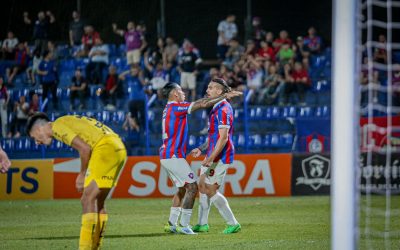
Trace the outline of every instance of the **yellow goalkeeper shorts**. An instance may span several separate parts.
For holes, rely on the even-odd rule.
[[[84,187],[86,187],[94,180],[99,188],[111,188],[116,186],[119,175],[125,163],[127,158],[127,154],[126,149],[123,143],[119,137],[114,135],[107,135],[100,140],[95,146],[92,150],[92,153],[89,162],[84,184]]]

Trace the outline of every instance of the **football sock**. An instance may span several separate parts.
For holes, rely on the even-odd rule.
[[[181,212],[181,207],[171,207],[170,212],[169,222],[173,225],[176,225],[178,221],[179,216]]]
[[[82,250],[91,250],[93,246],[94,240],[94,234],[96,226],[98,219],[98,214],[96,213],[87,213],[82,215],[82,222],[80,234],[79,249]]]
[[[99,214],[98,221],[96,228],[94,239],[94,249],[98,249],[102,246],[105,232],[106,226],[106,224],[108,220],[108,214]]]
[[[180,221],[180,225],[184,227],[188,226],[190,222],[190,220],[192,213],[192,209],[182,209],[182,213]]]
[[[228,225],[234,225],[238,224],[238,223],[230,208],[227,200],[221,193],[217,192],[214,196],[210,198],[211,201],[215,206]]]
[[[200,193],[199,204],[199,209],[198,213],[199,219],[199,225],[203,225],[208,224],[208,219],[210,208],[210,200],[206,194],[204,194]]]

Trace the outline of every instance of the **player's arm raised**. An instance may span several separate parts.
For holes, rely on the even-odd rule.
[[[81,169],[79,174],[76,180],[76,187],[78,191],[78,192],[82,192],[83,190],[85,176],[92,151],[90,146],[86,143],[78,136],[77,136],[72,140],[72,144],[71,146],[78,151],[80,156],[81,162]]]
[[[229,99],[234,97],[241,96],[243,93],[239,91],[231,91],[229,92],[224,94],[218,97],[214,98],[210,98],[206,97],[207,98],[202,98],[194,102],[193,102],[191,110],[191,112],[195,111],[195,110],[207,108],[211,107],[220,101],[224,99]]]

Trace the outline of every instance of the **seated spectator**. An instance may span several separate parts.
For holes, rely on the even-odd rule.
[[[10,30],[7,34],[7,38],[3,41],[1,49],[2,53],[2,59],[7,60],[13,60],[15,57],[15,51],[14,51],[19,43],[18,38],[14,37],[14,33],[11,31]]]
[[[90,51],[95,44],[95,40],[99,38],[100,38],[100,36],[98,32],[94,30],[93,26],[89,25],[86,25],[84,28],[84,34],[81,39],[81,44],[82,44],[80,48],[76,53],[75,56],[78,57],[86,57],[88,56]]]
[[[100,97],[103,102],[104,105],[106,110],[108,110],[112,111],[116,109],[116,101],[117,99],[120,95],[120,85],[116,67],[112,65],[109,67],[109,71],[107,75],[104,88],[101,90]]]
[[[78,97],[79,101],[79,104],[78,109],[82,111],[85,107],[85,99],[88,97],[89,93],[88,89],[88,85],[85,78],[82,75],[81,69],[77,68],[75,71],[75,74],[71,81],[73,82],[69,88],[70,90],[70,109],[71,111],[75,110],[75,101]]]
[[[47,47],[49,52],[51,53],[52,57],[51,59],[56,61],[57,64],[59,57],[58,49],[57,51],[56,44],[54,42],[49,40],[47,43]]]
[[[162,93],[157,90],[160,90],[169,80],[169,76],[168,72],[164,66],[162,61],[158,61],[155,67],[150,64],[149,63],[146,57],[145,60],[145,64],[146,68],[149,72],[149,76],[150,80],[149,82],[151,85],[152,89],[157,91],[159,95]]]
[[[272,46],[268,43],[264,41],[261,41],[260,44],[260,49],[258,50],[257,57],[261,58],[264,62],[268,62],[268,65],[272,64],[270,63],[274,64],[276,59],[275,58],[275,52]]]
[[[294,51],[295,55],[295,61],[298,62],[302,62],[302,65],[303,63],[305,69],[308,69],[309,65],[309,59],[310,53],[309,48],[304,44],[304,40],[300,35],[298,38],[297,36],[296,42],[297,43],[293,44],[292,49]]]
[[[135,65],[132,65],[130,70],[124,72],[118,77],[123,81],[124,81],[127,86],[129,102],[129,114],[127,117],[127,121],[124,128],[127,130],[129,129],[134,129],[138,131],[145,125],[145,103],[146,97],[145,86],[146,84],[141,71],[139,67]]]
[[[114,33],[124,37],[125,39],[126,49],[126,53],[127,61],[128,65],[137,64],[139,64],[141,57],[142,52],[147,45],[147,43],[144,36],[142,32],[135,27],[135,23],[133,21],[129,21],[127,25],[127,31],[126,31],[119,29],[115,23],[112,25]]]
[[[7,67],[6,73],[8,84],[12,85],[15,76],[20,73],[25,72],[26,69],[28,65],[29,57],[27,45],[21,42],[20,42],[17,47],[15,51],[15,57],[12,69],[8,68]]]
[[[308,30],[308,36],[304,38],[304,44],[312,54],[318,54],[321,52],[322,42],[321,38],[316,34],[316,30],[314,27],[310,27]]]
[[[22,95],[22,96],[19,97],[19,101],[15,102],[13,111],[13,115],[10,127],[10,131],[8,134],[8,138],[10,138],[14,135],[14,138],[18,138],[22,135],[24,135],[24,132],[27,120],[29,116],[29,105],[26,101],[26,97]]]
[[[274,35],[273,32],[267,32],[265,36],[265,41],[273,46],[274,39]]]
[[[48,96],[49,91],[51,91],[52,96],[52,100],[54,109],[58,109],[57,87],[57,82],[58,78],[56,65],[55,61],[51,59],[52,57],[51,53],[49,51],[45,51],[43,55],[43,60],[40,62],[38,72],[37,72],[41,77],[41,84],[43,89],[42,100],[44,100],[49,97]]]
[[[69,36],[70,46],[77,46],[81,45],[82,41],[83,40],[81,40],[84,34],[84,32],[85,22],[81,19],[80,14],[78,11],[73,11],[72,14],[72,20],[69,25]]]
[[[236,62],[240,60],[245,51],[245,49],[239,42],[236,38],[233,38],[229,43],[229,48],[225,56],[225,59],[224,64],[228,65],[229,67],[233,67],[233,66]]]
[[[30,82],[34,87],[36,84],[37,78],[37,74],[40,63],[42,59],[39,49],[35,49],[33,52],[32,64],[26,71],[29,84]]]
[[[290,47],[292,44],[292,42],[287,31],[285,30],[281,30],[279,34],[279,38],[276,38],[273,43],[273,46],[276,52],[278,52],[283,44],[289,44]]]
[[[103,43],[102,39],[99,37],[95,39],[95,44],[91,49],[89,53],[89,58],[90,60],[86,67],[85,72],[86,70],[86,76],[88,83],[91,83],[98,84],[103,82],[103,70],[107,67],[109,60],[109,49],[107,45]]]
[[[374,61],[379,63],[386,64],[387,64],[387,60],[386,39],[385,35],[381,34],[380,34],[378,38],[379,47],[375,48],[374,53]]]
[[[283,43],[285,44],[282,44],[281,48],[278,53],[277,56],[279,60],[280,65],[283,66],[287,64],[292,64],[294,59],[295,55],[293,50],[288,43]]]
[[[5,138],[7,134],[7,111],[8,103],[10,99],[7,89],[4,83],[3,77],[0,76],[0,109],[1,127],[2,137]]]
[[[249,55],[247,57],[247,61],[244,66],[246,70],[247,80],[247,87],[255,91],[257,94],[262,85],[263,72],[262,67],[262,63],[254,58],[253,56]]]
[[[232,72],[233,73],[232,78],[229,82],[227,82],[232,89],[239,91],[244,92],[246,87],[246,78],[247,78],[246,74],[238,64],[235,64]]]
[[[196,97],[196,77],[198,73],[197,67],[201,60],[192,50],[191,44],[188,42],[184,42],[183,47],[184,50],[182,54],[179,55],[178,63],[178,69],[181,73],[181,86],[185,93],[188,98],[190,92],[190,97],[193,102]]]
[[[296,62],[294,65],[294,70],[292,70],[289,64],[284,65],[285,77],[285,83],[283,87],[283,91],[282,92],[283,94],[280,105],[286,105],[288,102],[291,93],[295,92],[298,93],[299,105],[305,105],[304,99],[305,95],[305,91],[309,88],[311,83],[307,70],[304,69],[302,63]]]
[[[40,110],[40,104],[39,95],[36,93],[34,92],[29,94],[31,95],[31,100],[29,104],[29,117]]]
[[[166,40],[166,45],[164,49],[165,58],[167,63],[167,67],[170,68],[177,65],[177,56],[179,49],[178,45],[175,43],[172,37],[167,37]]]
[[[280,94],[281,89],[283,85],[282,83],[281,85],[282,77],[278,72],[278,68],[274,65],[270,65],[268,69],[268,73],[265,78],[263,86],[260,91],[260,94],[258,99],[258,103],[261,105],[271,105],[276,103]]]
[[[254,57],[257,54],[258,50],[254,41],[252,40],[248,40],[246,44],[245,53],[244,55],[246,59],[248,55],[250,55]]]

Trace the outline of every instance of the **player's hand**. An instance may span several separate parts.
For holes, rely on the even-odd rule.
[[[190,153],[194,158],[196,158],[200,156],[202,152],[201,151],[199,148],[197,148],[193,149]]]
[[[232,90],[234,91],[231,91],[226,94],[227,99],[231,99],[231,98],[243,95],[243,92]]]
[[[0,150],[0,162],[1,166],[0,171],[2,173],[6,173],[11,165],[11,163],[6,153],[2,150]]]
[[[210,167],[212,164],[213,162],[214,161],[209,158],[205,158],[201,164],[202,166],[206,167]]]
[[[81,193],[83,190],[84,184],[85,174],[83,173],[79,173],[79,174],[76,179],[76,188],[79,193]]]

